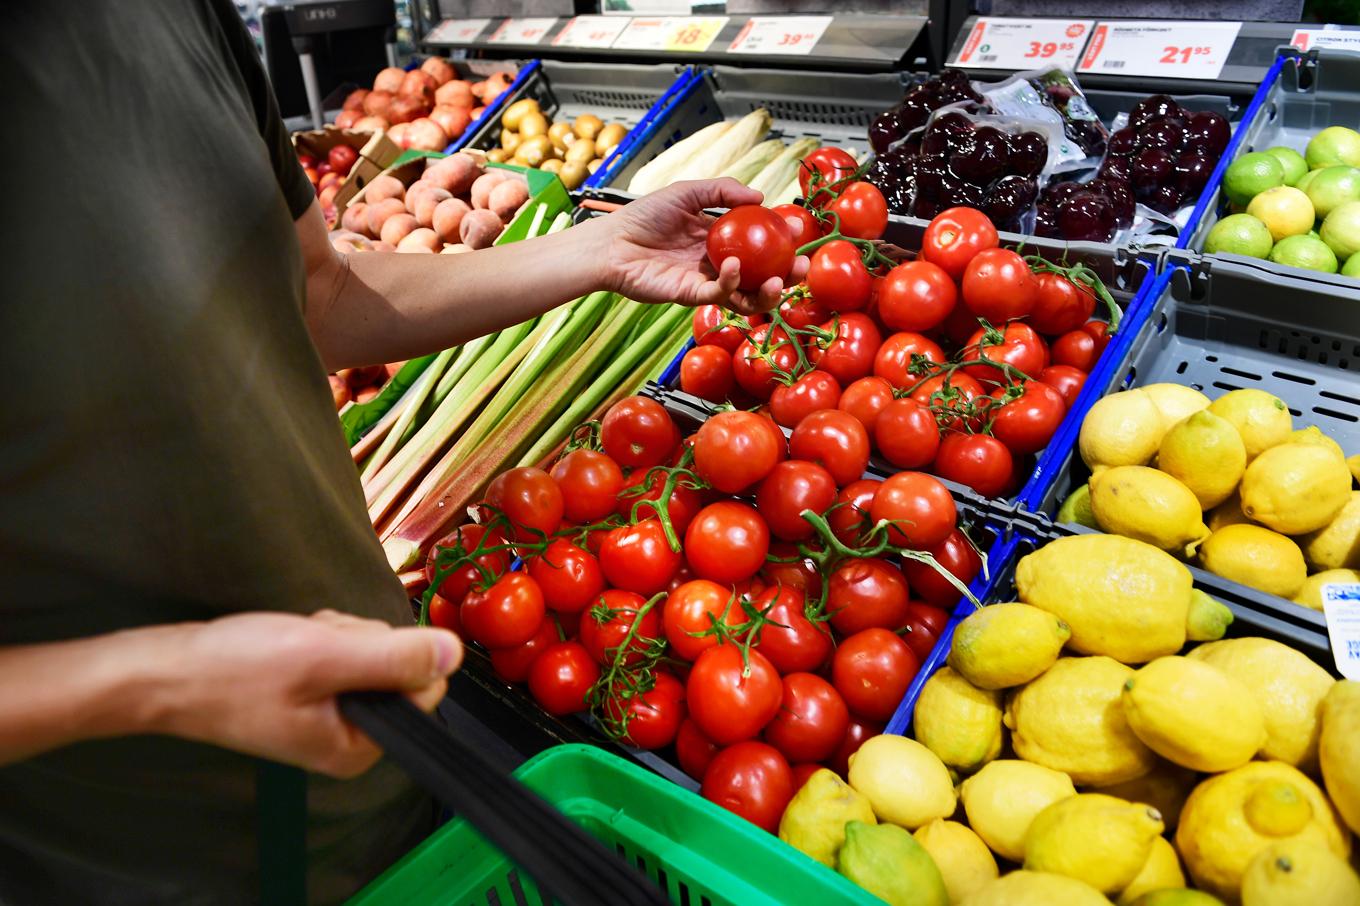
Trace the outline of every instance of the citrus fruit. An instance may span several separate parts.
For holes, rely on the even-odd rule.
[[[1254,196],[1271,188],[1285,184],[1284,168],[1277,158],[1263,152],[1251,152],[1243,155],[1229,165],[1223,177],[1223,185],[1229,199],[1233,204],[1245,207]]]
[[[940,871],[951,903],[958,903],[975,890],[998,877],[999,871],[994,856],[976,832],[957,822],[938,819],[918,829],[913,835],[917,842],[925,849]]]
[[[1303,176],[1309,172],[1309,168],[1304,157],[1294,149],[1282,146],[1276,146],[1265,149],[1265,153],[1274,157],[1280,162],[1285,174],[1285,185],[1294,186]]]
[[[1208,410],[1232,423],[1242,438],[1249,462],[1265,450],[1285,441],[1292,430],[1292,416],[1284,402],[1273,395],[1253,387],[1231,391],[1215,400]]]
[[[837,854],[836,869],[842,875],[891,906],[948,906],[950,901],[940,871],[923,847],[905,829],[889,824],[871,824],[850,820],[845,827],[845,843]]]
[[[1248,688],[1226,673],[1205,662],[1177,656],[1167,656],[1150,662],[1125,682],[1121,699],[1127,721],[1139,739],[1168,761],[1194,770],[1212,773],[1233,769],[1249,761],[1267,740],[1263,714]]]
[[[1292,841],[1272,845],[1258,853],[1249,864],[1242,881],[1242,906],[1353,906],[1360,903],[1360,879],[1347,863],[1326,849],[1305,846]]]
[[[1053,906],[1058,903],[1064,906],[1109,906],[1109,901],[1099,892],[1085,883],[1063,875],[1025,870],[1017,870],[1002,876],[977,889],[957,906]]]
[[[1340,274],[1347,277],[1360,278],[1360,255],[1351,255],[1340,269]]]
[[[1051,612],[1024,603],[1008,602],[985,606],[966,617],[956,628],[947,663],[970,683],[980,689],[997,690],[1027,683],[1051,667],[1071,635],[1071,627]]]
[[[978,688],[947,665],[931,676],[922,689],[914,713],[913,723],[915,739],[933,752],[947,766],[964,773],[972,773],[1000,754],[1003,740],[1001,701],[1001,693]]]
[[[1337,258],[1328,245],[1319,238],[1304,235],[1287,237],[1275,245],[1268,256],[1268,260],[1287,266],[1328,273],[1336,273],[1338,269]]]
[[[848,781],[853,788],[867,797],[877,818],[912,830],[937,818],[945,818],[953,813],[956,803],[954,787],[947,768],[934,753],[917,741],[901,736],[886,734],[868,739],[850,759]]]
[[[1343,164],[1360,167],[1360,134],[1356,130],[1340,126],[1331,126],[1321,130],[1311,138],[1305,150],[1305,159],[1309,167],[1314,170],[1338,164]]]
[[[1101,529],[1106,532],[1140,540],[1166,551],[1178,554],[1190,550],[1210,533],[1202,520],[1201,506],[1194,493],[1177,479],[1163,471],[1144,466],[1118,466],[1093,475],[1090,481],[1092,510]]]
[[[1328,570],[1342,568],[1360,569],[1360,491],[1351,491],[1349,498],[1338,514],[1325,527],[1301,536],[1297,540],[1310,567],[1315,570]]]
[[[1313,444],[1321,446],[1331,450],[1344,461],[1345,457],[1344,451],[1336,441],[1325,434],[1315,426],[1308,426],[1292,432],[1287,442],[1292,443]]]
[[[1197,389],[1176,383],[1163,382],[1144,385],[1138,389],[1150,397],[1161,415],[1164,432],[1193,414],[1207,408],[1210,404],[1210,399]]]
[[[1305,192],[1311,203],[1318,218],[1324,218],[1334,209],[1348,202],[1360,199],[1360,170],[1352,166],[1339,165],[1328,167],[1319,171],[1308,183]]]
[[[1148,859],[1153,843],[1164,829],[1160,814],[1149,805],[1132,803],[1103,793],[1083,793],[1053,803],[1036,816],[1026,835],[1024,869],[1049,872],[1078,879],[1107,894],[1122,890],[1132,882]]]
[[[1099,791],[1130,801],[1144,803],[1152,806],[1158,810],[1168,830],[1174,830],[1184,803],[1198,782],[1198,777],[1195,772],[1159,758],[1153,770],[1139,778],[1112,785],[1100,787]]]
[[[1291,598],[1302,588],[1306,575],[1306,568],[1301,551],[1292,539],[1259,525],[1243,523],[1226,526],[1212,533],[1199,547],[1198,555],[1204,568],[1212,573],[1270,594]]]
[[[1305,234],[1313,227],[1316,217],[1312,204],[1307,194],[1289,186],[1277,186],[1255,196],[1247,206],[1247,214],[1256,217],[1268,228],[1274,242],[1291,235]]]
[[[1357,777],[1356,766],[1360,761],[1360,682],[1343,680],[1333,684],[1323,700],[1319,752],[1322,777],[1332,801],[1352,831],[1360,832],[1360,776]]]
[[[988,763],[976,774],[964,781],[960,788],[960,795],[969,825],[997,855],[1015,862],[1023,861],[1025,835],[1034,817],[1052,803],[1077,794],[1072,781],[1066,774],[1031,762],[1014,759],[999,759]]]
[[[1169,430],[1162,440],[1157,459],[1158,469],[1182,482],[1196,497],[1202,510],[1209,510],[1221,503],[1233,494],[1246,468],[1246,450],[1239,434],[1231,423],[1210,411],[1200,411],[1190,416]]]
[[[868,799],[856,791],[830,770],[823,768],[813,773],[795,795],[786,808],[779,824],[778,837],[828,867],[834,867],[836,854],[844,842],[846,822],[856,820],[872,824],[876,820]]]
[[[1163,417],[1152,397],[1137,388],[1102,397],[1090,408],[1083,420],[1078,439],[1078,448],[1084,462],[1094,473],[1105,467],[1145,464],[1155,455],[1164,432]]]
[[[1360,584],[1360,571],[1344,568],[1334,568],[1309,575],[1298,592],[1291,598],[1294,602],[1320,612],[1324,610],[1323,597],[1323,588],[1329,584]]]
[[[1090,503],[1090,489],[1088,484],[1082,484],[1065,499],[1060,507],[1056,517],[1057,521],[1064,523],[1074,523],[1093,528],[1098,528]]]
[[[1179,859],[1173,847],[1164,837],[1158,836],[1153,841],[1149,855],[1140,871],[1130,883],[1119,893],[1116,902],[1119,906],[1128,906],[1145,893],[1156,890],[1184,887],[1185,878],[1180,866]]]
[[[1332,249],[1338,260],[1347,261],[1360,249],[1360,201],[1349,201],[1338,206],[1325,216],[1318,236]]]
[[[1314,444],[1283,443],[1262,452],[1247,468],[1243,476],[1240,490],[1243,512],[1250,519],[1286,535],[1299,535],[1324,528],[1339,514],[1351,498],[1351,475],[1344,462],[1326,447]]]
[[[1258,218],[1246,213],[1229,214],[1215,224],[1206,237],[1204,248],[1205,253],[1228,253],[1266,259],[1273,244],[1270,230]]]

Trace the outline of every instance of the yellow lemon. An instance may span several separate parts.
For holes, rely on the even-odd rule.
[[[868,739],[850,759],[848,778],[850,786],[867,797],[878,819],[912,830],[937,818],[949,817],[956,808],[956,794],[947,768],[934,753],[917,741],[893,734],[885,734]]]
[[[1162,439],[1157,459],[1157,468],[1181,482],[1195,495],[1201,509],[1209,510],[1221,503],[1233,494],[1246,468],[1246,451],[1240,436],[1231,423],[1209,411],[1198,411],[1171,428]]]
[[[1293,540],[1261,526],[1248,524],[1227,525],[1212,533],[1199,548],[1199,559],[1205,569],[1215,574],[1271,594],[1292,598],[1302,588],[1307,572],[1302,552]]]
[[[1154,383],[1139,388],[1151,398],[1162,417],[1163,433],[1195,413],[1207,409],[1211,402],[1203,393],[1191,387],[1173,383]]]
[[[1026,835],[1024,869],[1049,872],[1076,878],[1107,894],[1115,893],[1131,884],[1147,861],[1153,842],[1162,832],[1164,825],[1158,812],[1148,805],[1131,803],[1106,794],[1082,793],[1050,805],[1034,819]]]
[[[1324,528],[1338,515],[1351,497],[1351,477],[1344,463],[1325,447],[1312,444],[1284,444],[1265,451],[1253,461],[1244,474],[1240,492],[1244,514],[1249,518],[1283,534],[1297,535]]]
[[[1109,900],[1089,885],[1070,877],[1050,873],[1021,870],[1011,872],[987,883],[975,891],[957,906],[1109,906]]]
[[[1318,611],[1323,611],[1322,588],[1329,584],[1341,584],[1360,583],[1360,571],[1353,569],[1330,569],[1308,576],[1300,590],[1291,598],[1294,602]]]
[[[933,752],[946,765],[963,773],[971,773],[1000,754],[1003,740],[1001,697],[1000,692],[978,689],[947,665],[931,676],[922,689],[914,711],[913,722],[915,738]]]
[[[1360,761],[1360,682],[1344,680],[1334,684],[1324,700],[1319,754],[1323,779],[1331,798],[1351,830],[1360,833],[1360,774],[1356,773]]]
[[[918,829],[913,836],[931,857],[941,874],[951,903],[958,903],[974,891],[1000,875],[994,856],[983,841],[973,830],[957,822],[937,819]]]
[[[1207,514],[1206,523],[1211,532],[1232,524],[1245,524],[1251,522],[1242,512],[1239,493],[1235,492]]]
[[[838,872],[890,906],[948,906],[949,898],[940,871],[920,844],[905,829],[890,824],[874,825],[851,820],[845,827],[846,841],[837,855],[836,868]]]
[[[856,791],[829,769],[818,769],[801,787],[785,809],[778,828],[779,838],[829,867],[835,867],[837,853],[844,843],[846,822],[857,821],[874,824],[875,817],[868,799]]]
[[[1164,837],[1158,836],[1153,841],[1150,853],[1142,868],[1132,881],[1120,893],[1115,902],[1120,906],[1130,906],[1137,898],[1150,891],[1184,887],[1186,881],[1174,848]]]
[[[973,685],[983,689],[1000,689],[1024,684],[1041,674],[1053,664],[1071,635],[1071,629],[1063,620],[1048,611],[1024,603],[1011,602],[990,605],[979,609],[960,622],[956,629],[947,662]]]
[[[1312,229],[1317,216],[1307,194],[1296,188],[1288,186],[1275,186],[1255,196],[1248,205],[1246,213],[1256,217],[1264,223],[1275,241],[1291,236],[1305,234]]]
[[[1141,465],[1147,463],[1156,453],[1165,429],[1161,412],[1148,394],[1138,388],[1109,395],[1098,400],[1085,415],[1079,434],[1078,447],[1082,459],[1093,472],[1109,467],[1124,465]]]
[[[1344,451],[1338,443],[1315,426],[1308,426],[1292,432],[1286,442],[1317,445],[1333,451],[1340,458],[1344,461],[1346,457]]]
[[[1264,849],[1253,858],[1244,875],[1241,890],[1242,906],[1353,906],[1360,903],[1360,879],[1349,865],[1329,850],[1308,846],[1293,841],[1271,845]]]
[[[1209,894],[1197,890],[1181,887],[1179,888],[1166,888],[1145,893],[1132,902],[1131,906],[1224,906],[1223,901]]]
[[[1082,484],[1063,501],[1056,516],[1056,520],[1061,523],[1073,523],[1082,525],[1092,528],[1099,528],[1091,510],[1089,484]]]
[[[1248,762],[1267,740],[1263,714],[1246,686],[1206,662],[1170,655],[1148,663],[1125,682],[1121,699],[1127,721],[1137,737],[1162,757],[1193,770],[1212,773],[1232,769]]]
[[[1159,811],[1168,830],[1174,830],[1184,803],[1199,780],[1195,772],[1159,758],[1157,765],[1148,773],[1138,778],[1113,785],[1100,787],[1099,791],[1130,801],[1146,803]]]
[[[1203,522],[1200,504],[1190,489],[1169,474],[1146,466],[1119,466],[1094,474],[1090,481],[1092,510],[1102,531],[1139,540],[1171,553],[1193,552],[1193,547],[1210,533]]]
[[[970,826],[996,854],[1015,862],[1023,861],[1025,835],[1035,816],[1053,803],[1077,794],[1072,781],[1066,774],[1030,762],[1011,759],[999,759],[989,763],[961,785],[960,796]]]
[[[1231,391],[1211,403],[1208,410],[1232,423],[1242,437],[1249,462],[1265,450],[1284,442],[1292,432],[1292,416],[1283,401],[1271,394],[1254,388]]]
[[[1306,561],[1313,570],[1327,570],[1343,568],[1353,569],[1360,568],[1360,491],[1351,491],[1348,499],[1338,514],[1326,525],[1297,539]]]
[[[1346,464],[1354,479],[1360,483],[1360,454],[1354,454],[1346,458]]]

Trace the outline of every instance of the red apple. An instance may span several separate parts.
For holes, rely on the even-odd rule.
[[[347,176],[359,156],[357,151],[351,146],[342,144],[331,148],[328,154],[328,161],[333,171]]]
[[[320,177],[317,188],[324,189],[333,184],[342,184],[345,178],[339,173],[335,171],[330,171]]]
[[[310,167],[315,167],[317,162],[314,156],[307,154],[299,153],[298,158],[299,164],[305,168]]]

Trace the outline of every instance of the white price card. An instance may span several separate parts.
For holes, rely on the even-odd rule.
[[[626,20],[627,24],[612,44],[613,49],[660,51],[665,47],[667,30],[670,20],[665,17],[636,17]]]
[[[728,52],[738,54],[809,55],[833,20],[833,16],[781,16],[777,17],[751,17],[728,48]]]
[[[572,18],[552,41],[554,46],[589,48],[610,48],[629,23],[629,19],[618,16],[585,15]]]
[[[1331,645],[1338,672],[1348,679],[1360,681],[1360,583],[1329,583],[1322,586],[1322,601]]]
[[[981,17],[974,24],[952,65],[959,67],[1026,70],[1054,65],[1069,69],[1075,66],[1091,30],[1093,20],[1002,18]]]
[[[505,20],[487,39],[488,44],[534,45],[539,43],[548,33],[556,22],[556,18],[547,17],[545,18],[513,18]]]
[[[1217,79],[1234,44],[1241,26],[1240,22],[1183,21],[1122,21],[1100,23],[1095,27],[1078,68],[1078,72],[1172,78]]]
[[[1360,51],[1360,29],[1349,29],[1328,27],[1324,28],[1295,29],[1290,44],[1301,51],[1306,51],[1317,48]]]
[[[476,19],[450,19],[442,21],[427,34],[425,40],[431,43],[442,43],[463,44],[472,43],[485,29],[491,20],[486,17]]]

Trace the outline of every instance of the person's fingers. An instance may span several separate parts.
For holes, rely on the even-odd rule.
[[[461,664],[463,653],[461,642],[453,633],[441,629],[406,627],[373,634],[344,632],[332,635],[312,677],[313,681],[323,683],[330,692],[367,689],[417,691],[448,676]]]
[[[760,204],[763,200],[763,194],[759,191],[751,188],[730,177],[681,183],[697,203],[698,208],[729,208],[749,204]]]
[[[422,710],[428,713],[434,710],[447,693],[448,685],[447,679],[441,677],[439,680],[418,691],[408,693],[408,698]]]
[[[750,313],[763,313],[771,310],[778,306],[782,298],[783,282],[779,277],[771,277],[764,282],[755,293],[747,295],[747,304],[750,309]]]
[[[795,256],[795,258],[786,283],[790,286],[796,285],[804,280],[809,270],[810,260],[809,256],[803,255]]]
[[[311,615],[312,619],[338,628],[373,629],[379,627],[390,629],[390,625],[381,621],[372,619],[359,617],[355,615],[326,608],[315,612]]]

